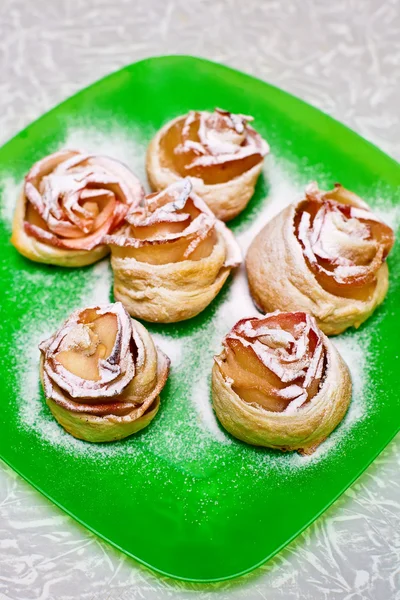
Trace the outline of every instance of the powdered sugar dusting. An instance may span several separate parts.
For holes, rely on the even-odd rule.
[[[196,408],[199,420],[200,427],[207,432],[212,435],[213,439],[224,444],[232,444],[231,440],[219,424],[211,404],[211,384],[210,371],[208,373],[198,377],[194,382],[191,391],[191,400],[194,404]]]
[[[99,155],[109,156],[117,159],[129,167],[134,174],[138,177],[142,184],[146,187],[147,181],[145,169],[145,155],[148,139],[140,131],[114,126],[110,127],[108,131],[105,132],[103,127],[88,126],[84,123],[77,122],[68,129],[60,147],[71,149],[76,149]],[[150,191],[148,187],[146,191]]]
[[[57,298],[52,295],[51,290],[46,290],[44,285],[47,274],[39,270],[32,276],[38,279],[38,288],[43,281],[42,293],[48,297],[52,296],[53,311],[46,315],[46,319],[39,320],[31,317],[29,313],[24,314],[20,327],[23,335],[16,331],[14,342],[19,391],[18,396],[18,404],[20,419],[20,425],[28,430],[32,430],[44,440],[53,445],[69,451],[87,451],[87,444],[75,439],[64,431],[52,417],[44,403],[40,388],[39,371],[40,354],[38,349],[39,343],[50,337],[61,325],[64,320],[69,316],[57,302]],[[87,285],[82,286],[83,292],[74,298],[75,308],[84,307],[89,305],[109,303],[110,288],[112,275],[109,261],[105,259],[95,265],[89,275]]]
[[[332,341],[337,348],[349,368],[352,381],[352,400],[348,410],[342,422],[338,427],[316,450],[313,454],[307,456],[293,455],[293,466],[314,465],[336,448],[340,452],[340,445],[348,435],[352,434],[352,428],[368,416],[368,411],[372,409],[371,398],[368,393],[369,368],[373,365],[374,356],[371,350],[371,338],[367,331],[361,332],[351,332],[339,337],[335,337]]]
[[[66,433],[51,416],[43,401],[40,389],[39,368],[40,357],[38,346],[40,342],[50,337],[61,324],[54,318],[40,322],[32,323],[28,314],[21,323],[22,336],[16,336],[14,343],[16,362],[16,372],[18,373],[17,390],[18,407],[21,427],[31,431],[50,444],[68,451],[73,450],[79,442]]]
[[[151,334],[154,341],[157,347],[161,349],[170,359],[173,366],[176,367],[179,365],[182,358],[183,350],[183,340],[174,338],[168,336],[157,333],[152,332]]]
[[[112,277],[112,270],[108,259],[106,258],[94,265],[92,269],[92,274],[90,284],[83,292],[81,299],[81,306],[83,307],[98,304],[105,304],[109,303],[111,299]]]
[[[387,202],[381,197],[374,205],[373,209],[375,214],[395,231],[399,230],[400,224],[400,205],[399,203],[393,206],[387,206]]]
[[[269,221],[291,203],[301,199],[307,179],[308,174],[306,170],[300,175],[293,169],[293,165],[282,160],[278,160],[275,156],[269,156],[263,171],[265,179],[269,187],[269,191],[263,202],[260,210],[252,223],[246,223],[246,230],[241,230],[237,236],[238,241],[244,254],[256,235],[265,225]]]
[[[349,410],[345,423],[348,425],[363,417],[365,412],[365,388],[368,382],[368,365],[373,359],[373,354],[371,350],[371,339],[367,332],[351,332],[345,336],[333,338],[333,342],[344,360],[350,369],[353,388],[353,396],[354,400],[351,410]]]
[[[0,204],[0,216],[1,220],[6,227],[8,231],[11,231],[13,216],[18,197],[21,193],[22,186],[22,182],[17,180],[9,176],[7,176],[1,179],[0,188],[1,203]]]

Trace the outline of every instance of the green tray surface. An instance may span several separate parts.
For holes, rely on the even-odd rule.
[[[29,386],[37,385],[38,376],[28,364],[26,376],[21,368],[21,354],[38,357],[31,333],[44,323],[57,327],[83,300],[82,290],[92,289],[92,299],[96,303],[96,280],[108,265],[70,270],[36,264],[22,258],[9,243],[10,225],[1,222],[1,314],[2,376],[0,456],[27,481],[83,525],[140,562],[166,575],[192,581],[214,581],[236,577],[265,562],[315,520],[368,466],[398,431],[400,374],[398,354],[400,289],[396,271],[399,267],[399,247],[395,247],[388,264],[393,275],[387,300],[360,330],[340,336],[345,340],[368,340],[368,380],[363,389],[365,412],[350,425],[340,426],[328,448],[313,460],[244,445],[217,428],[217,435],[207,430],[190,396],[194,391],[208,402],[211,360],[221,338],[215,340],[215,323],[229,295],[232,278],[214,302],[197,318],[175,325],[150,325],[149,330],[164,337],[170,345],[179,344],[180,352],[162,396],[161,410],[152,424],[143,432],[119,443],[102,446],[70,441],[59,426],[53,422],[40,392],[38,415],[33,406],[29,428],[24,422],[32,398]],[[397,163],[355,133],[306,103],[264,82],[221,65],[193,57],[171,56],[148,59],[128,66],[81,91],[27,127],[0,150],[0,179],[4,204],[10,191],[9,181],[21,182],[32,162],[62,146],[71,128],[79,125],[84,136],[85,126],[97,129],[107,148],[107,135],[117,127],[128,140],[140,134],[141,142],[148,142],[160,126],[172,118],[191,109],[212,109],[216,106],[255,116],[255,126],[270,143],[272,156],[294,169],[303,183],[314,178],[329,188],[336,181],[379,204],[383,194],[386,205],[399,203],[400,169]],[[229,225],[238,234],[255,222],[269,196],[270,183],[264,175],[248,208]],[[36,425],[41,419],[48,428],[39,430]],[[111,284],[107,296],[112,299]]]

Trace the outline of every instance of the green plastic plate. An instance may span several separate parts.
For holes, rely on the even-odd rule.
[[[199,316],[183,324],[148,327],[173,360],[171,376],[162,396],[161,410],[151,425],[141,433],[117,444],[93,445],[71,439],[51,418],[38,385],[36,342],[58,325],[75,307],[113,297],[107,262],[89,268],[70,270],[34,264],[21,257],[9,243],[11,211],[21,179],[35,160],[71,141],[108,151],[111,155],[120,153],[142,176],[145,145],[164,122],[191,109],[223,108],[255,116],[255,126],[271,145],[266,176],[261,178],[249,207],[230,225],[239,238],[252,226],[263,226],[262,212],[272,196],[301,188],[309,179],[318,179],[322,188],[338,181],[363,196],[395,222],[400,185],[400,166],[353,132],[307,104],[259,80],[217,64],[193,57],[173,56],[145,60],[122,69],[75,95],[26,128],[0,150],[0,181],[2,188],[0,334],[2,375],[0,455],[20,475],[79,522],[138,561],[162,573],[192,581],[217,581],[243,574],[270,558],[319,516],[353,482],[398,431],[400,374],[398,357],[400,284],[395,271],[400,268],[398,244],[390,257],[391,287],[385,303],[360,330],[340,336],[339,342],[351,364],[356,386],[350,414],[326,443],[310,458],[249,447],[226,435],[215,420],[209,406],[209,384],[213,353],[218,350],[232,312],[240,312],[242,288],[230,280],[213,304]]]

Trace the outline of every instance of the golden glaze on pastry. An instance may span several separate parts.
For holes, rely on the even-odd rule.
[[[212,390],[213,404],[218,418],[226,429],[237,438],[250,444],[286,450],[295,450],[308,455],[331,433],[344,417],[351,399],[351,380],[348,368],[333,344],[318,328],[313,318],[304,312],[284,313],[277,311],[263,317],[243,319],[237,323],[223,341],[223,350],[215,359],[212,375]]]
[[[197,315],[212,301],[221,289],[231,270],[241,262],[240,250],[230,230],[214,216],[205,203],[191,191],[191,183],[188,178],[171,185],[163,192],[147,195],[143,207],[139,207],[127,215],[125,223],[121,229],[113,235],[106,237],[106,242],[110,245],[112,258],[111,262],[114,273],[114,297],[121,301],[132,316],[155,322],[177,322]]]
[[[110,251],[103,243],[104,236],[119,226],[129,209],[137,205],[144,196],[144,191],[138,179],[120,162],[109,157],[92,155],[70,150],[64,150],[48,156],[34,164],[25,179],[23,191],[18,200],[14,216],[12,242],[19,252],[31,260],[62,266],[81,266],[93,263],[105,256]]]
[[[379,219],[359,197],[337,184],[332,192],[321,192],[314,182],[307,187],[304,200],[287,207],[266,225],[251,244],[246,259],[246,266],[251,294],[258,307],[264,312],[275,310],[305,310],[316,318],[318,325],[326,334],[337,334],[352,326],[357,327],[368,318],[384,299],[388,288],[388,270],[385,260],[393,244],[394,238],[393,231]]]
[[[90,442],[103,442],[119,440],[136,432],[148,425],[158,411],[159,405],[159,395],[167,380],[170,360],[155,345],[149,333],[141,324],[131,319],[120,302],[108,305],[90,307],[75,311],[57,332],[39,346],[41,353],[41,378],[48,406],[58,422],[73,436]]]
[[[152,189],[159,191],[164,189],[181,177],[191,176],[194,192],[204,200],[218,218],[224,221],[230,220],[243,210],[254,193],[255,185],[262,169],[263,158],[269,151],[269,146],[249,124],[254,118],[245,115],[235,114],[216,108],[212,113],[205,111],[192,111],[187,115],[179,117],[168,123],[159,131],[149,145],[146,162],[147,172]]]

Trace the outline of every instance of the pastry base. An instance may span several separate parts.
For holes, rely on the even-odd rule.
[[[158,395],[154,400],[149,410],[142,416],[136,419],[129,414],[122,417],[112,415],[101,417],[85,414],[72,413],[57,404],[52,399],[47,399],[46,401],[54,417],[63,428],[70,434],[76,438],[90,442],[110,442],[120,440],[133,434],[146,427],[152,420],[158,411],[160,403],[160,398]]]

